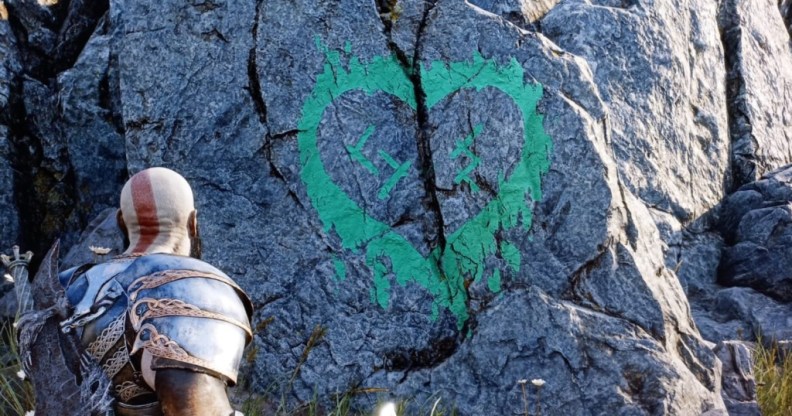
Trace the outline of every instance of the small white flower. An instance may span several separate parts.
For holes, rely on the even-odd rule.
[[[104,255],[108,254],[111,250],[111,248],[102,247],[94,246],[89,246],[89,250],[95,254],[100,255]]]
[[[27,411],[24,415],[25,416],[34,416],[35,414],[34,410],[29,410],[31,411]]]
[[[528,380],[526,379],[521,379],[517,381],[517,384],[523,385],[527,384]]]
[[[6,273],[5,275],[4,273],[4,280],[9,283],[14,283],[14,279],[11,275]]]
[[[21,380],[25,380],[26,376],[26,374],[23,370],[19,370],[16,374]]]
[[[538,387],[542,387],[545,383],[545,380],[541,379],[532,379],[531,382],[534,386]]]
[[[397,416],[396,405],[395,403],[391,402],[386,402],[381,408],[378,414],[378,416]]]

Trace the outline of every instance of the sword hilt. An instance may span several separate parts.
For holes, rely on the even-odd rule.
[[[30,250],[23,254],[20,253],[20,249],[18,245],[14,245],[12,248],[13,258],[9,256],[4,254],[0,254],[0,260],[6,268],[11,273],[15,272],[18,267],[23,267],[26,269],[33,256],[33,254]]]
[[[33,256],[33,252],[29,251],[22,254],[18,245],[14,245],[12,248],[13,257],[4,254],[0,254],[0,261],[5,267],[8,273],[13,277],[18,306],[17,311],[17,320],[22,313],[33,309],[33,301],[28,280],[28,266]]]

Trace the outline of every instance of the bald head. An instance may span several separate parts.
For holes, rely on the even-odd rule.
[[[172,253],[186,255],[190,254],[190,239],[195,227],[195,211],[192,191],[187,181],[179,174],[169,169],[157,167],[144,170],[132,176],[122,189],[120,201],[120,224],[127,229],[130,245],[125,254],[140,253]]]

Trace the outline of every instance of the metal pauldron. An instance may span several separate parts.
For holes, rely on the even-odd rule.
[[[185,368],[196,368],[221,378],[232,385],[236,383],[237,371],[244,347],[252,336],[247,310],[238,293],[240,289],[226,276],[214,273],[183,269],[162,271],[138,278],[129,287],[129,320],[137,336],[131,350],[132,355],[145,348],[152,356],[168,360],[153,362],[152,369],[174,368],[173,361],[188,364]]]
[[[140,371],[130,358],[144,350],[154,357],[150,368],[155,371],[162,368],[180,368],[209,373],[232,385],[236,383],[237,373],[243,349],[252,337],[250,323],[251,307],[246,295],[231,279],[207,263],[186,257],[167,255],[150,255],[138,258],[115,261],[94,266],[86,272],[71,278],[67,288],[70,299],[76,305],[74,315],[61,324],[63,331],[78,330],[87,353],[100,363],[105,373],[112,380],[118,400],[127,407],[117,409],[119,414],[139,415],[158,414],[151,406],[131,406],[124,404],[137,397],[153,393],[142,379]]]

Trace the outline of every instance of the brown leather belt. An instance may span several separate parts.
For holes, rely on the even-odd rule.
[[[116,403],[114,410],[116,416],[163,416],[159,402],[150,403],[141,405],[132,405],[121,403]]]

